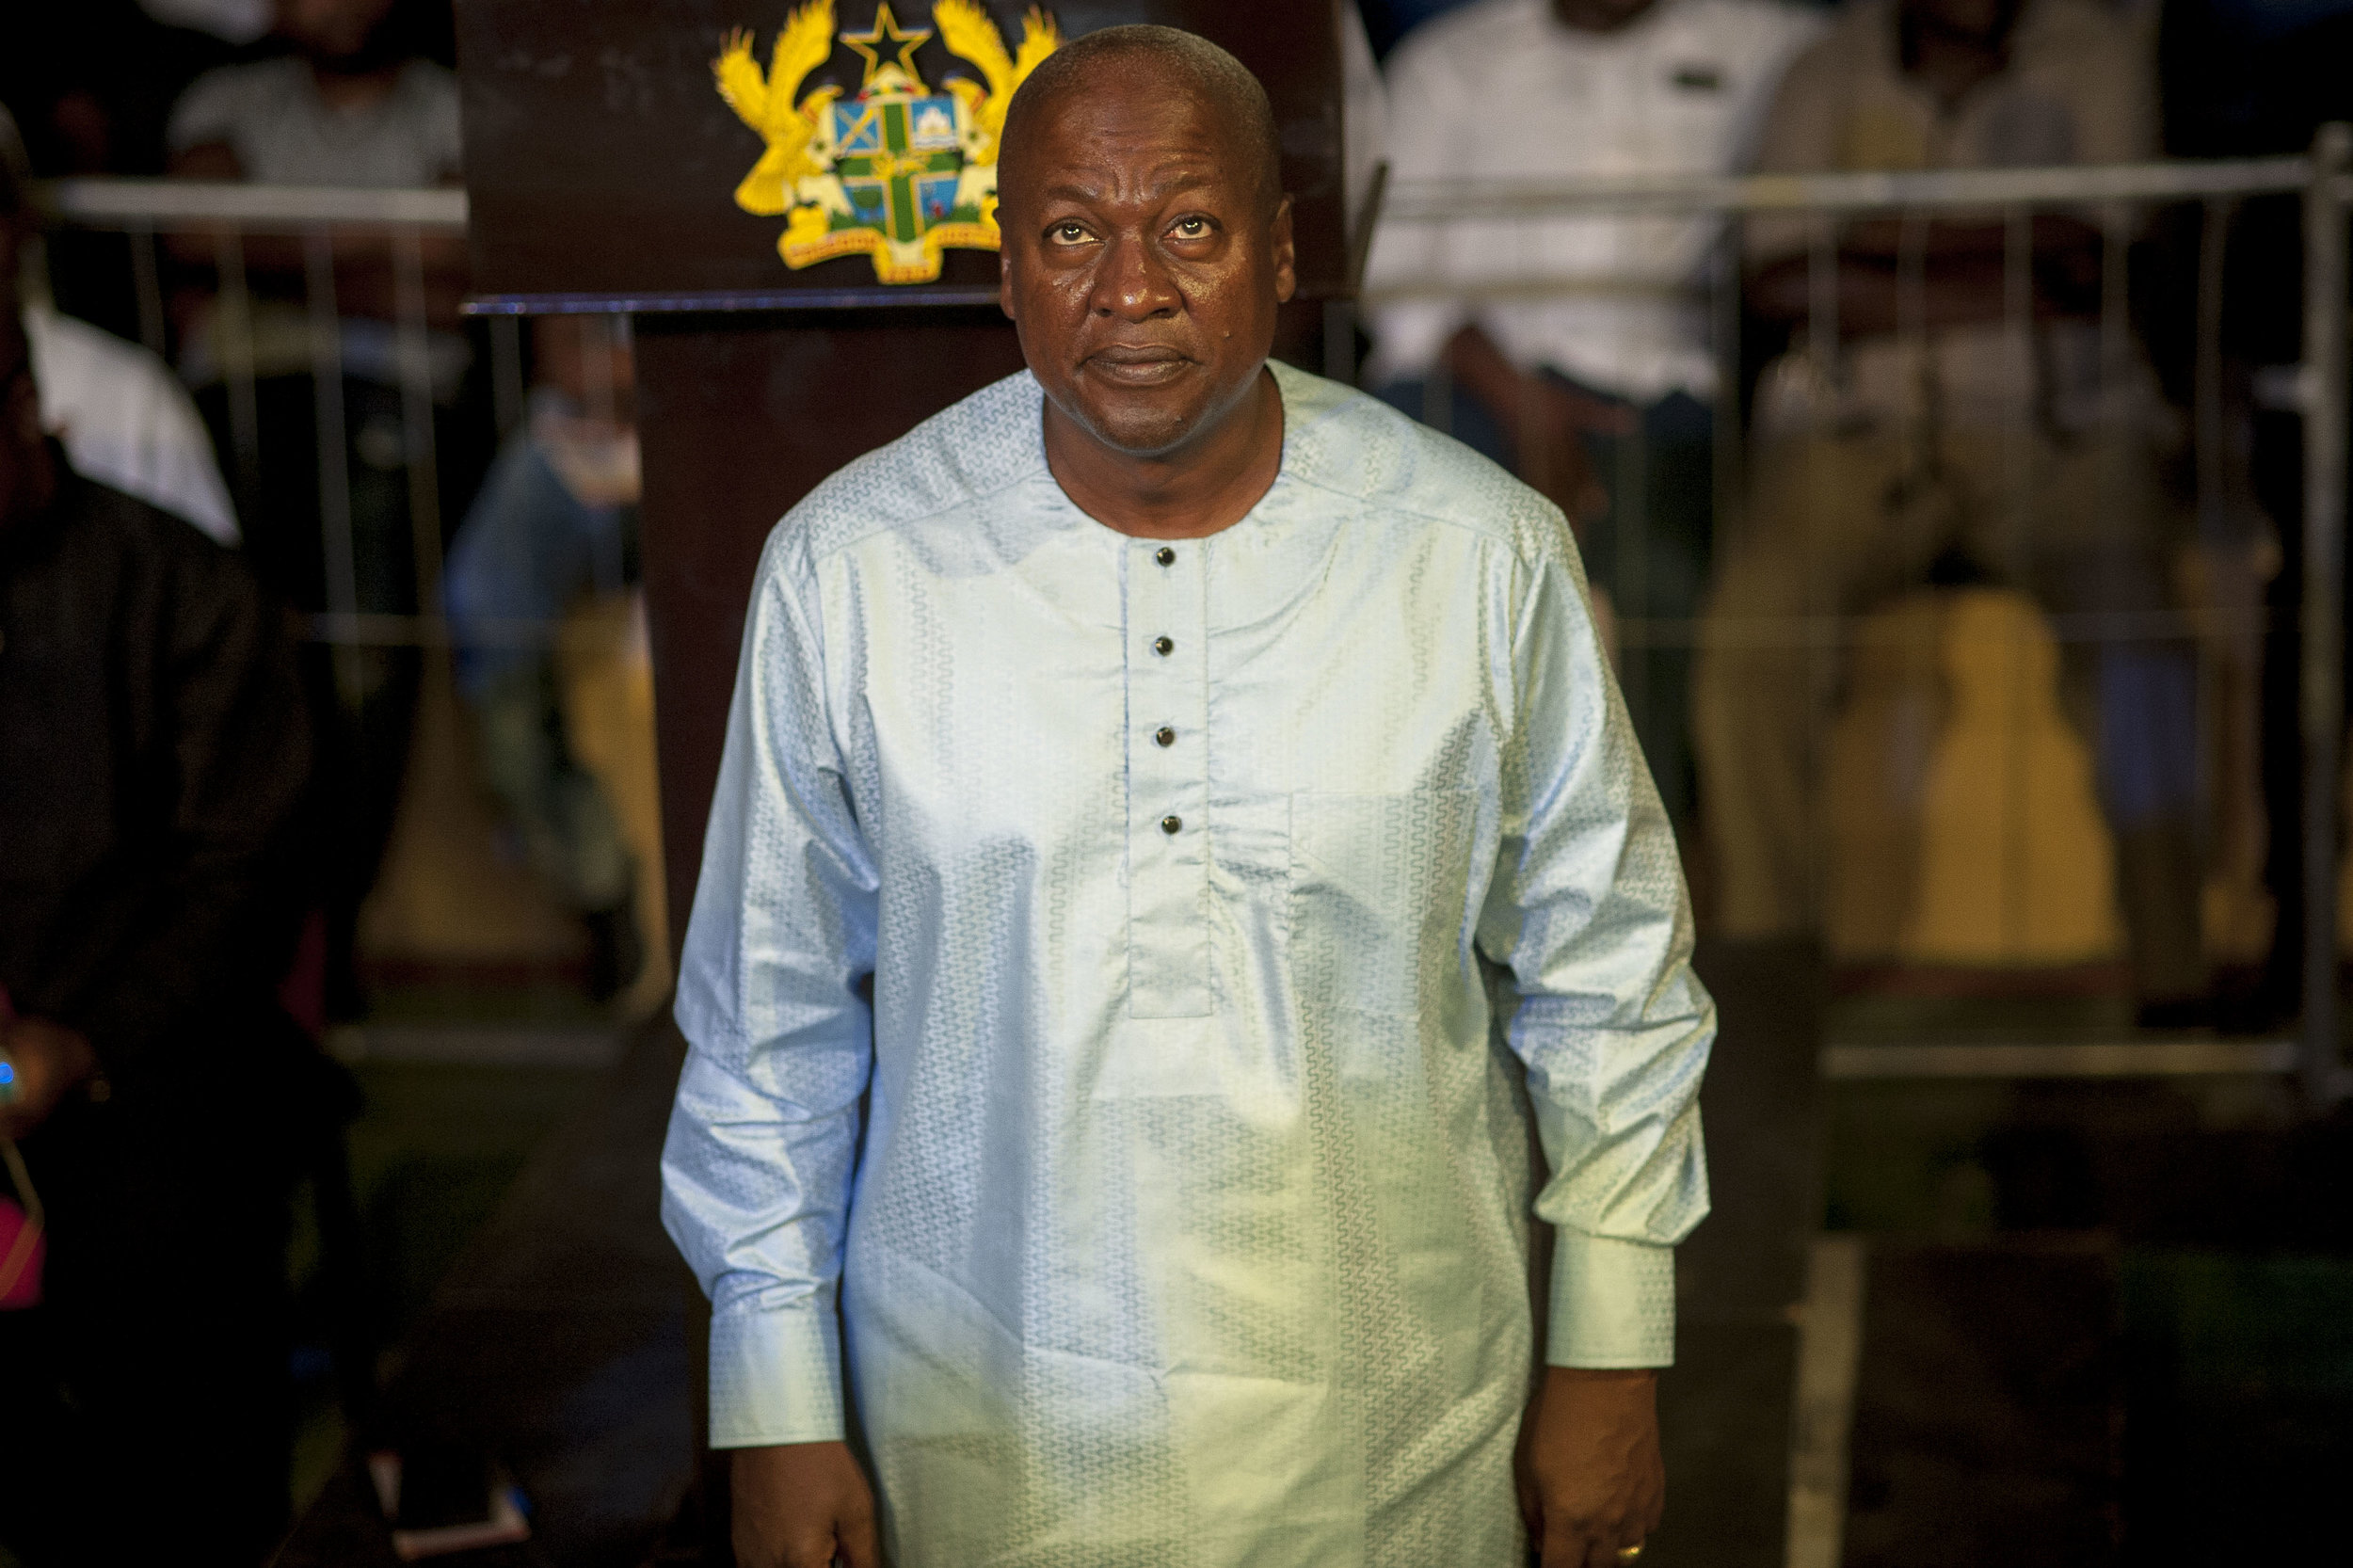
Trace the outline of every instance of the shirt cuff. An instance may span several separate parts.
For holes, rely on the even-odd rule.
[[[728,1448],[844,1439],[846,1427],[839,1332],[831,1289],[785,1309],[760,1308],[755,1296],[712,1316],[710,1343],[711,1447]]]
[[[1561,1227],[1555,1234],[1546,1362],[1552,1366],[1603,1369],[1668,1367],[1673,1362],[1675,1307],[1673,1247],[1599,1237]]]

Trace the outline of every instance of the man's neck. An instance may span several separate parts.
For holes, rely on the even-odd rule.
[[[1082,511],[1115,531],[1143,538],[1197,538],[1218,533],[1242,520],[1273,485],[1280,471],[1284,430],[1283,401],[1271,371],[1262,367],[1248,392],[1215,427],[1173,452],[1144,458],[1109,447],[1066,416],[1049,399],[1044,408],[1044,442],[1049,469],[1062,489]]]

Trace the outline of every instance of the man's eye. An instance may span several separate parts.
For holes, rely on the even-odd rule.
[[[1178,219],[1172,227],[1172,233],[1180,238],[1189,239],[1204,237],[1209,231],[1210,226],[1209,220],[1202,216],[1194,216]]]
[[[1082,242],[1087,236],[1085,229],[1076,222],[1066,222],[1056,226],[1050,232],[1051,238],[1062,243],[1074,244]]]

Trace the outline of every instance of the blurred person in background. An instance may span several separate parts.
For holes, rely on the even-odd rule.
[[[257,1563],[286,1511],[289,1416],[285,1240],[296,1145],[330,1070],[275,1001],[307,899],[301,877],[309,750],[304,704],[281,622],[237,555],[147,504],[78,474],[43,430],[28,344],[13,312],[0,312],[0,1138],[15,1140],[46,1216],[47,1252],[37,1302],[0,1312],[0,1544],[27,1564]]]
[[[1541,279],[1569,286],[1544,298],[1395,298],[1369,312],[1375,347],[1365,383],[1402,410],[1441,425],[1547,494],[1576,521],[1593,586],[1625,616],[1683,618],[1694,613],[1706,568],[1712,525],[1712,424],[1708,403],[1718,380],[1704,288],[1716,221],[1605,216],[1386,225],[1370,251],[1368,288],[1461,287]],[[1590,175],[1724,174],[1741,167],[1785,62],[1819,30],[1817,17],[1770,0],[1479,0],[1416,28],[1389,58],[1388,156],[1398,184],[1557,180]],[[1673,817],[1689,816],[1689,656],[1680,646],[1631,648],[1619,663],[1639,735]]]
[[[13,113],[37,171],[50,177],[113,175],[153,177],[164,172],[164,129],[170,107],[190,81],[210,69],[250,56],[251,46],[269,30],[273,0],[77,0],[72,5],[17,5],[0,8],[0,99]],[[143,312],[139,244],[104,230],[64,227],[44,234],[50,285],[61,312],[137,342],[155,325]]]
[[[1808,616],[1853,616],[1909,589],[1989,583],[2032,594],[2046,609],[2162,616],[2172,605],[2152,381],[2141,360],[2103,365],[2099,319],[2102,235],[2080,218],[2049,213],[2033,219],[2026,309],[2012,321],[2006,281],[2007,226],[1999,214],[1861,220],[1842,226],[1834,261],[1836,342],[1812,340],[1815,218],[1754,217],[1748,226],[1752,309],[1800,330],[1796,347],[1766,369],[1756,395],[1753,482],[1742,533],[1721,547],[1697,662],[1694,715],[1719,930],[1743,940],[1803,936],[1820,929],[1820,738],[1839,671],[1798,627]],[[2155,153],[2151,62],[2134,20],[2094,0],[1862,0],[1787,72],[1764,132],[1759,167],[1773,172],[2034,167],[2140,161]],[[2095,754],[2143,1023],[2198,1022],[2205,990],[2192,813],[2196,776],[2195,664],[2182,642],[2145,638],[2067,650],[2069,707]]]
[[[206,302],[184,332],[182,365],[234,468],[253,566],[272,590],[305,611],[413,617],[431,600],[445,532],[487,459],[486,421],[458,406],[474,386],[467,340],[456,330],[466,274],[462,240],[424,236],[408,259],[386,237],[346,233],[335,241],[331,268],[313,268],[300,239],[248,235],[240,242],[250,309],[229,293]],[[174,104],[168,127],[171,174],[187,178],[318,186],[392,188],[453,184],[461,172],[456,75],[420,52],[437,12],[422,0],[280,0],[274,28],[289,52],[200,76]],[[419,646],[399,636],[396,620],[386,636],[348,641],[362,626],[335,628],[343,643],[308,649],[305,675],[320,716],[322,760],[336,806],[328,891],[328,1013],[351,1016],[362,1008],[353,952],[359,911],[376,877],[401,796],[423,664]],[[332,287],[340,374],[326,396],[312,379],[315,335],[308,305],[313,284]],[[236,384],[241,365],[254,376],[252,450],[239,453]],[[432,409],[429,429],[412,427],[404,368],[422,380]],[[176,242],[184,262],[213,264],[214,239],[198,233]],[[317,442],[318,420],[340,405],[342,450]]]
[[[185,520],[222,544],[234,545],[239,537],[237,522],[204,425],[184,388],[158,357],[101,328],[60,312],[50,300],[40,266],[24,264],[41,254],[37,219],[29,201],[30,167],[13,118],[0,107],[0,310],[19,305],[41,399],[42,427],[61,440],[75,470]]]
[[[558,634],[566,616],[586,598],[611,601],[638,584],[637,512],[639,468],[633,412],[633,366],[624,321],[602,317],[555,316],[533,322],[536,379],[526,422],[504,447],[454,542],[444,579],[445,603],[457,650],[457,687],[473,718],[484,776],[520,835],[529,864],[585,924],[589,938],[589,991],[600,1001],[628,987],[645,959],[646,942],[634,918],[637,868],[609,791],[580,759],[567,725]],[[629,622],[642,642],[642,609],[632,602]]]

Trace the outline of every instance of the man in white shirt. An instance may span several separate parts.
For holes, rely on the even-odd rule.
[[[1257,82],[1213,44],[1163,27],[1115,27],[1079,38],[1038,66],[1010,107],[1000,168],[1002,296],[1028,364],[820,485],[775,530],[758,576],[678,993],[688,1054],[664,1153],[664,1220],[712,1297],[711,1441],[732,1450],[735,1544],[745,1568],[1525,1568],[1532,1534],[1546,1568],[1627,1568],[1664,1507],[1651,1370],[1673,1359],[1674,1248],[1707,1207],[1696,1092],[1714,1031],[1673,843],[1592,626],[1577,555],[1560,511],[1503,472],[1367,396],[1267,360],[1294,264],[1274,117]],[[1529,1304],[1530,1219],[1555,1238],[1543,1344]]]
[[[30,168],[13,119],[0,106],[0,310],[15,306],[24,291],[38,296],[23,301],[21,312],[45,431],[58,439],[77,472],[182,518],[223,545],[239,542],[239,527],[207,433],[186,392],[157,357],[96,327],[61,313],[44,298],[45,289],[22,289],[23,257],[35,239],[35,221],[25,196]]]
[[[1703,280],[1718,225],[1710,219],[1600,217],[1385,225],[1369,259],[1375,351],[1366,382],[1396,406],[1442,426],[1544,490],[1576,520],[1593,581],[1626,616],[1689,616],[1705,578],[1711,520],[1711,397],[1717,380]],[[1813,14],[1766,0],[1481,0],[1417,28],[1390,57],[1387,139],[1393,188],[1432,182],[1542,181],[1586,175],[1717,174],[1741,168],[1785,65],[1819,29]],[[1689,809],[1688,653],[1639,646],[1619,664],[1638,730],[1673,814]],[[1567,286],[1545,296],[1477,298],[1477,290],[1538,280]]]

